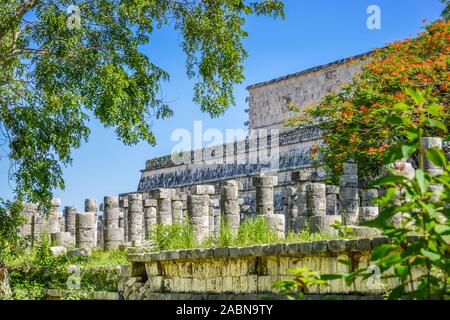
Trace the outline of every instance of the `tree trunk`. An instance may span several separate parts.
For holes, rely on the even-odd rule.
[[[0,263],[0,300],[5,299],[10,299],[11,297],[11,289],[9,283],[9,278],[8,271],[6,265],[1,262]]]

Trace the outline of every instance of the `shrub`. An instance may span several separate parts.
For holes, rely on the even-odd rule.
[[[450,111],[449,107],[450,97],[450,57],[448,53],[450,48],[450,21],[439,20],[427,26],[425,31],[416,37],[396,42],[374,52],[360,74],[356,75],[352,83],[344,87],[341,92],[328,94],[320,103],[318,107],[305,110],[305,116],[291,118],[288,123],[292,125],[302,125],[316,123],[319,119],[323,134],[324,145],[311,150],[320,154],[333,182],[337,182],[342,169],[342,164],[350,159],[354,159],[358,165],[360,178],[376,177],[392,151],[401,148],[402,144],[407,141],[401,133],[409,126],[408,122],[399,121],[401,117],[415,124],[421,117],[426,116],[424,109],[418,108],[409,109],[406,115],[402,107],[397,108],[399,102],[414,103],[410,96],[404,92],[406,88],[421,89],[429,88],[429,97],[442,106],[433,114],[433,118],[448,126],[450,122]],[[439,136],[449,139],[448,133],[431,126],[424,128],[424,134],[428,136]]]

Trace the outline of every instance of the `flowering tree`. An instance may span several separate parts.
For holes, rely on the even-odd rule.
[[[450,80],[449,64],[450,60],[450,21],[439,20],[426,26],[426,30],[415,37],[393,43],[383,48],[375,50],[366,64],[350,85],[345,86],[339,93],[331,93],[322,100],[317,108],[312,108],[305,111],[305,116],[295,118],[291,123],[302,124],[315,122],[320,119],[320,124],[324,132],[324,145],[317,150],[323,153],[324,162],[334,180],[340,172],[343,163],[352,157],[358,163],[361,177],[376,177],[383,163],[389,163],[394,153],[398,153],[404,138],[399,134],[407,125],[400,118],[409,117],[414,124],[430,112],[422,108],[417,108],[412,110],[403,108],[399,102],[412,102],[410,96],[405,93],[405,89],[428,89],[433,100],[437,119],[426,134],[432,136],[445,136],[444,131],[435,129],[444,126],[449,126],[450,112],[449,108],[450,94],[449,88]]]

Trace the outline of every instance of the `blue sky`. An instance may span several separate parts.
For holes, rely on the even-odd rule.
[[[73,165],[64,170],[66,190],[55,190],[55,197],[62,198],[62,205],[75,205],[82,212],[85,198],[97,198],[98,202],[102,202],[103,196],[136,190],[140,175],[147,159],[168,154],[177,142],[170,141],[171,132],[178,128],[184,128],[192,131],[194,121],[199,120],[203,121],[203,129],[216,128],[223,132],[227,129],[244,128],[244,123],[247,119],[245,98],[247,97],[246,86],[364,52],[383,46],[387,43],[416,34],[422,30],[423,25],[422,20],[432,21],[438,18],[443,8],[439,0],[293,0],[286,0],[286,20],[261,17],[249,17],[245,28],[250,36],[243,41],[249,55],[244,64],[246,78],[243,84],[235,86],[236,107],[232,107],[221,117],[212,119],[206,114],[202,113],[192,101],[193,89],[193,82],[189,81],[185,73],[185,57],[179,46],[180,38],[169,26],[155,33],[150,44],[144,48],[151,60],[168,71],[171,77],[170,81],[162,84],[164,99],[170,103],[174,111],[172,118],[155,122],[153,127],[158,143],[155,148],[143,143],[129,147],[125,146],[116,138],[113,130],[104,128],[97,120],[91,119],[91,135],[89,141],[73,152]],[[13,197],[12,190],[7,179],[9,164],[8,158],[0,158],[0,198],[9,199]],[[369,5],[377,5],[381,8],[382,30],[370,30],[365,26],[368,15],[365,11]]]

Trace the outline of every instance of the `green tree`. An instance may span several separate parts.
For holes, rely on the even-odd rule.
[[[400,117],[405,117],[405,111],[395,106],[400,102],[413,103],[411,99],[405,92],[405,88],[422,89],[430,89],[432,95],[440,105],[436,118],[450,128],[450,81],[449,55],[450,21],[438,20],[427,26],[417,37],[395,42],[383,48],[376,49],[368,58],[360,73],[356,75],[351,83],[338,92],[329,94],[321,100],[317,108],[305,109],[305,116],[294,117],[287,122],[291,124],[319,123],[323,131],[324,145],[318,149],[323,156],[323,161],[330,174],[331,179],[336,182],[341,172],[343,163],[353,158],[358,164],[360,178],[377,177],[384,163],[389,163],[391,152],[399,149],[406,138],[400,133],[409,126],[400,121]],[[429,112],[421,108],[407,110],[407,116],[415,123]],[[439,136],[450,140],[450,135],[442,130],[427,126],[425,134],[429,136]]]
[[[398,107],[405,111],[405,116],[399,119],[409,126],[398,134],[403,135],[406,140],[398,151],[392,154],[391,161],[408,158],[415,153],[419,154],[419,164],[412,179],[407,178],[392,169],[390,174],[371,182],[372,185],[381,186],[386,189],[386,194],[375,201],[383,207],[380,214],[375,220],[364,223],[369,226],[381,229],[390,242],[376,247],[372,254],[371,260],[379,266],[383,276],[387,278],[395,276],[398,280],[398,285],[389,293],[388,298],[395,299],[406,297],[413,299],[450,299],[450,293],[449,281],[450,277],[450,210],[448,206],[450,197],[450,165],[444,152],[436,147],[425,150],[422,144],[422,137],[431,127],[447,132],[446,126],[438,120],[439,114],[430,89],[424,91],[418,91],[408,90],[409,97],[415,102],[411,104],[399,103]],[[412,122],[406,111],[416,108],[422,108],[427,110],[427,114],[422,116],[416,123]],[[425,163],[427,159],[437,166],[442,168],[442,174],[432,175],[426,172]],[[345,275],[349,283],[353,282],[355,278],[362,276],[366,278],[372,275],[365,270],[359,270]],[[401,215],[403,222],[401,226],[395,226],[390,222],[395,215]],[[412,233],[419,237],[411,237]]]
[[[281,1],[269,0],[249,2],[242,0],[205,0],[199,1],[145,0],[3,0],[0,6],[0,127],[9,148],[9,158],[13,161],[15,170],[12,176],[18,199],[49,204],[53,188],[64,188],[61,166],[71,164],[71,151],[89,138],[88,119],[92,113],[105,127],[114,127],[118,137],[128,146],[144,140],[152,145],[156,143],[149,120],[169,117],[172,113],[170,107],[159,98],[160,82],[169,79],[169,74],[153,63],[142,51],[142,47],[150,41],[153,32],[166,25],[172,26],[180,35],[182,49],[186,54],[187,76],[196,80],[193,99],[203,110],[214,117],[222,114],[234,102],[232,86],[243,81],[243,59],[248,55],[241,42],[247,35],[243,27],[248,16],[252,14],[284,17],[284,6]]]

